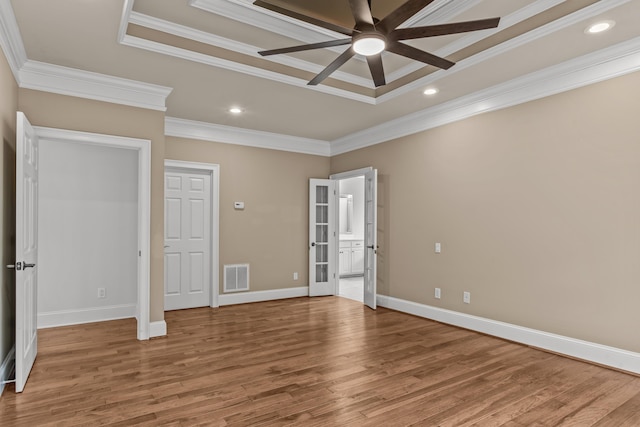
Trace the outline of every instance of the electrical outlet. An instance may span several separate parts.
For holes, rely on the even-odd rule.
[[[298,272],[294,272],[293,275],[293,280],[298,280]]]
[[[106,289],[104,288],[98,288],[98,298],[106,298]]]
[[[467,304],[470,304],[470,292],[465,292],[467,291],[463,292],[463,302]]]
[[[437,299],[441,299],[441,289],[436,287],[435,290],[434,297]]]

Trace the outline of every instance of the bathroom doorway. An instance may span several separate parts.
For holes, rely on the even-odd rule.
[[[338,180],[337,188],[339,197],[338,216],[339,243],[338,258],[338,269],[339,273],[338,288],[338,295],[347,298],[362,302],[364,301],[364,270],[365,248],[364,244],[365,224],[365,180],[363,175]]]

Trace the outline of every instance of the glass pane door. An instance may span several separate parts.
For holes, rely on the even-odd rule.
[[[334,182],[327,180],[318,180],[312,179],[310,183],[310,282],[310,295],[331,295],[335,293],[334,286],[332,249],[331,244],[334,237],[334,214],[333,210],[335,196],[334,191]]]

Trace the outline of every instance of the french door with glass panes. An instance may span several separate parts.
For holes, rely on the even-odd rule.
[[[336,248],[335,216],[336,190],[335,192],[336,181],[326,179],[311,179],[310,181],[309,236],[309,296],[336,295],[336,274],[334,261]]]

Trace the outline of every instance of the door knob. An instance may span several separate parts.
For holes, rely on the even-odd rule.
[[[25,262],[23,266],[25,270],[27,268],[31,268],[35,267],[36,264],[34,263],[27,263]]]

